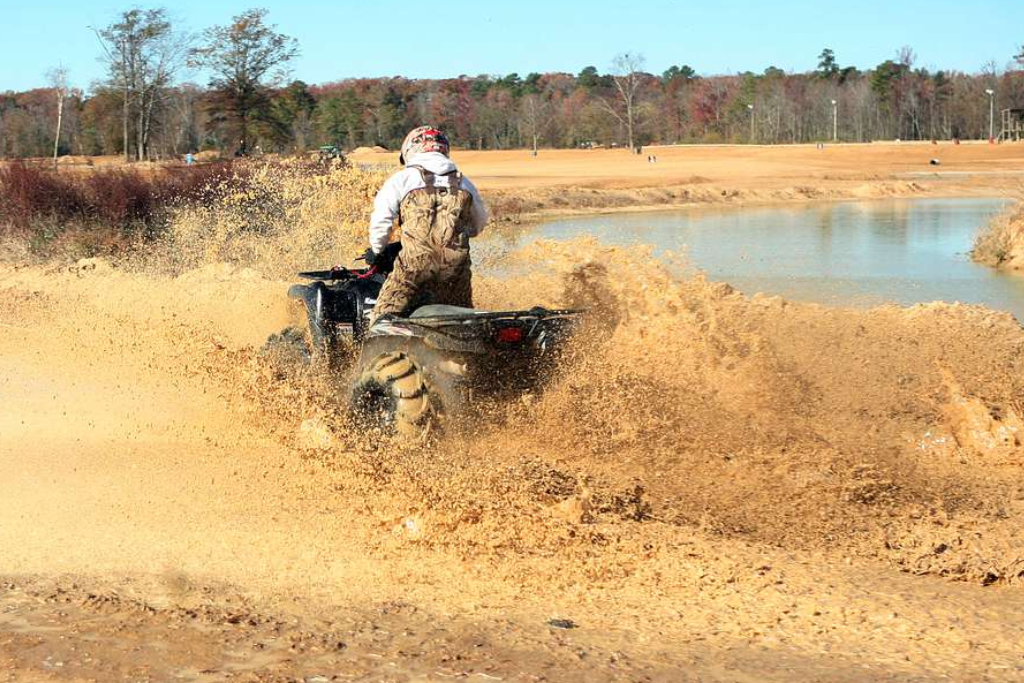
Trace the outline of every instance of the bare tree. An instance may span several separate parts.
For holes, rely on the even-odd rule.
[[[637,119],[637,96],[642,80],[645,61],[642,55],[627,52],[617,55],[612,62],[612,76],[617,98],[622,109],[602,97],[602,102],[609,113],[622,125],[626,127],[629,149],[635,152],[635,130]]]
[[[140,78],[138,84],[136,120],[136,147],[139,161],[150,157],[150,141],[157,113],[167,100],[169,89],[177,72],[185,63],[191,44],[191,36],[171,30],[169,22],[165,22],[166,30],[152,40],[149,46],[151,49],[143,52],[140,62]]]
[[[532,142],[533,156],[537,156],[539,139],[550,125],[552,120],[551,113],[551,101],[536,94],[529,94],[522,97],[520,107],[520,132]]]
[[[122,137],[124,160],[130,162],[129,132],[130,110],[132,98],[132,75],[134,71],[134,43],[132,39],[134,31],[129,21],[112,24],[102,30],[92,28],[99,41],[104,53],[102,60],[107,63],[110,74],[109,84],[121,93],[122,107]]]
[[[61,135],[65,101],[68,95],[69,86],[68,83],[68,70],[62,65],[50,70],[47,74],[47,78],[54,90],[57,98],[57,105],[56,128],[54,139],[53,154],[53,158],[54,170],[56,170],[59,150],[59,144]]]
[[[147,158],[154,108],[171,82],[175,72],[184,62],[188,46],[189,37],[174,32],[164,8],[145,10],[135,8],[121,13],[118,20],[101,30],[93,29],[99,39],[110,74],[108,84],[120,92],[122,99],[122,131],[125,160],[131,161],[130,131],[133,123],[135,127],[135,158],[140,161]]]

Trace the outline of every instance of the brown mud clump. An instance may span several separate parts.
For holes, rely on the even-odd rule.
[[[265,338],[298,319],[285,294],[292,272],[355,254],[377,176],[342,168],[325,174],[254,175],[252,192],[179,209],[163,243],[142,258],[46,266],[0,265],[0,450],[6,493],[0,500],[0,574],[8,575],[0,600],[22,615],[15,648],[0,641],[0,664],[34,667],[23,655],[29,637],[59,647],[43,628],[48,604],[116,650],[120,623],[167,638],[168,653],[215,671],[228,650],[246,649],[245,665],[268,681],[320,676],[310,662],[350,673],[380,674],[389,661],[407,675],[547,676],[570,669],[591,672],[584,680],[670,680],[685,668],[708,680],[730,680],[733,668],[819,675],[827,651],[829,670],[862,675],[866,661],[898,679],[1021,666],[1011,615],[1021,608],[1010,587],[977,594],[977,585],[1020,584],[1022,577],[1024,331],[1010,315],[962,305],[834,309],[745,294],[654,260],[647,248],[613,248],[588,240],[538,243],[482,264],[475,282],[479,307],[583,306],[588,319],[545,391],[510,403],[481,406],[470,423],[427,445],[379,447],[347,424],[344,383],[309,372],[286,373],[260,350]]]
[[[993,219],[977,238],[971,253],[973,260],[989,266],[1011,270],[1024,270],[1024,206],[1016,204],[1002,214]]]

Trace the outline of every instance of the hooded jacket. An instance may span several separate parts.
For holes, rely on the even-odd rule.
[[[429,152],[415,155],[406,160],[406,167],[389,178],[377,193],[370,221],[369,234],[370,245],[374,253],[380,253],[386,247],[390,233],[395,221],[399,217],[401,204],[408,193],[426,187],[417,166],[436,174],[435,185],[442,187],[447,186],[449,179],[444,175],[457,169],[456,165],[446,156],[438,152]],[[481,232],[488,219],[488,212],[477,189],[469,179],[463,176],[461,180],[461,187],[472,195],[470,237],[475,237]]]

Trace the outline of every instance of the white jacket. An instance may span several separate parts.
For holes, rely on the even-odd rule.
[[[402,201],[409,192],[426,186],[418,169],[411,166],[419,166],[436,175],[436,186],[447,187],[450,179],[443,175],[457,169],[456,165],[447,157],[438,152],[429,152],[416,155],[406,160],[406,168],[392,175],[379,190],[374,201],[374,208],[370,219],[369,236],[370,245],[374,253],[380,253],[386,246],[394,221],[398,218]],[[472,195],[470,237],[478,235],[488,221],[488,212],[477,189],[469,179],[463,176],[461,180],[461,187]]]

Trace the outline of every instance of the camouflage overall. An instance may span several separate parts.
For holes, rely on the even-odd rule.
[[[471,195],[461,187],[461,176],[455,171],[445,176],[449,179],[449,187],[435,185],[435,174],[416,166],[421,174],[425,187],[409,192],[401,202],[402,250],[377,299],[371,322],[385,314],[406,315],[417,307],[428,303],[472,307],[471,266],[469,242]]]

